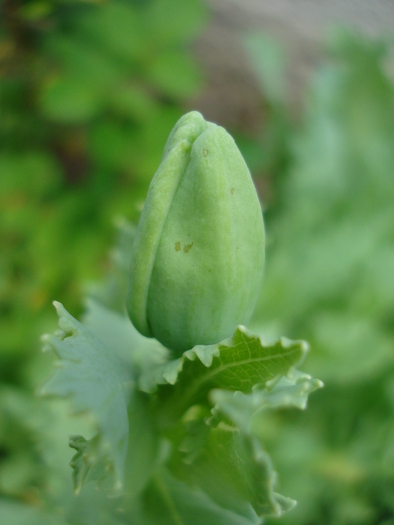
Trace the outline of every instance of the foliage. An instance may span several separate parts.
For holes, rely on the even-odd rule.
[[[233,337],[218,344],[195,347],[176,359],[158,341],[147,339],[139,334],[131,324],[124,310],[118,311],[107,306],[111,288],[107,285],[100,291],[102,300],[91,297],[82,325],[57,302],[60,332],[43,337],[46,349],[55,351],[59,360],[52,376],[41,389],[42,395],[70,397],[75,412],[88,412],[95,422],[96,433],[89,440],[81,435],[71,436],[69,445],[77,451],[71,462],[76,493],[83,492],[85,482],[95,480],[101,488],[113,494],[126,522],[149,523],[205,523],[207,519],[215,523],[260,523],[263,515],[280,515],[294,505],[293,501],[274,492],[275,476],[271,462],[254,430],[256,422],[264,422],[266,413],[274,409],[289,407],[305,408],[308,394],[321,386],[320,382],[294,369],[303,360],[308,348],[304,341],[268,340],[252,334],[240,326]],[[118,266],[115,273],[124,300],[128,267]],[[135,230],[124,225],[122,235],[132,239]],[[153,497],[156,505],[148,504]]]
[[[134,329],[125,312],[109,307],[115,282],[125,300],[127,269],[122,263],[127,254],[115,258],[119,263],[105,283],[89,300],[83,323],[78,322],[57,302],[60,330],[54,335],[44,336],[45,349],[56,352],[59,359],[50,378],[42,387],[41,394],[53,397],[69,397],[75,413],[83,415],[83,423],[77,421],[85,436],[72,432],[69,444],[76,452],[71,462],[80,515],[63,480],[64,454],[59,456],[61,436],[70,422],[55,400],[38,419],[36,403],[10,389],[4,391],[3,404],[9,417],[4,428],[5,435],[14,421],[23,426],[18,432],[22,438],[25,428],[32,432],[39,445],[35,453],[23,460],[29,472],[37,474],[37,465],[44,463],[40,476],[34,483],[39,489],[39,506],[30,506],[7,499],[0,500],[0,509],[15,520],[21,515],[26,523],[57,522],[59,507],[63,509],[62,523],[88,523],[96,522],[96,506],[100,504],[100,524],[109,519],[116,523],[221,523],[240,524],[261,523],[261,515],[280,515],[294,505],[293,501],[274,492],[276,476],[269,458],[256,431],[271,411],[283,407],[305,408],[308,394],[321,386],[320,382],[294,369],[303,360],[308,348],[304,341],[270,340],[255,336],[240,326],[232,338],[216,345],[196,347],[175,360],[157,341],[144,338]],[[121,229],[119,250],[128,249],[135,230],[125,224]],[[9,495],[23,495],[23,485],[13,487],[6,481],[4,487]],[[91,480],[114,497],[107,498],[91,492]],[[19,474],[28,487],[32,481],[23,473]],[[49,482],[56,490],[49,493],[43,487]],[[20,454],[20,443],[15,449]]]
[[[92,2],[57,0],[20,3],[0,1],[0,137],[1,224],[0,297],[2,342],[0,352],[0,400],[0,515],[8,524],[45,525],[149,523],[204,523],[245,525],[259,522],[258,515],[277,514],[290,508],[293,500],[279,495],[276,490],[298,500],[298,505],[281,519],[282,523],[388,525],[394,521],[393,267],[394,263],[393,198],[394,135],[393,122],[394,88],[385,70],[385,46],[345,32],[336,33],[327,46],[328,59],[314,72],[300,125],[290,120],[283,77],[283,56],[270,38],[250,37],[247,45],[262,84],[271,118],[263,136],[241,143],[257,171],[270,179],[267,270],[259,306],[254,317],[253,332],[269,334],[264,340],[240,330],[233,339],[175,360],[157,343],[141,338],[126,321],[123,309],[124,279],[134,227],[125,221],[119,228],[119,238],[106,281],[89,295],[81,324],[59,305],[61,331],[45,340],[46,347],[57,352],[60,364],[42,392],[71,396],[69,402],[37,399],[30,392],[47,374],[51,358],[33,353],[36,336],[54,322],[48,300],[59,296],[73,313],[78,312],[81,281],[99,276],[114,214],[135,219],[149,179],[159,163],[164,139],[181,112],[180,107],[199,85],[198,72],[183,50],[202,25],[206,13],[197,1],[170,2],[181,12],[188,9],[189,16],[174,17],[164,1]],[[233,393],[244,373],[239,362],[235,384],[203,378],[226,356],[225,351],[244,337],[240,350],[257,352],[268,364],[263,386]],[[304,408],[309,392],[319,386],[308,374],[296,370],[306,350],[297,338],[306,337],[313,347],[305,366],[310,374],[323,379],[326,387],[311,397],[307,413],[289,409]],[[192,380],[187,398],[181,394],[195,374],[202,386],[200,398],[194,397]],[[126,23],[139,28],[127,42],[120,36]],[[102,375],[113,385],[114,389],[100,388]],[[101,30],[108,23],[119,27],[119,32]],[[72,468],[76,498],[72,492],[68,459]],[[278,338],[285,332],[293,341]],[[282,368],[271,357],[279,355]],[[85,380],[96,387],[89,392]],[[70,403],[78,414],[70,416]],[[265,523],[278,523],[267,516]]]
[[[151,0],[144,2],[114,0],[105,2],[54,0],[24,2],[5,0],[0,4],[0,180],[2,217],[0,232],[2,257],[0,264],[0,328],[2,335],[0,347],[1,376],[9,381],[21,382],[39,335],[53,320],[50,302],[53,297],[61,297],[74,310],[78,309],[82,281],[99,277],[103,267],[106,249],[111,237],[111,223],[115,214],[136,219],[150,179],[160,160],[163,144],[174,122],[182,113],[182,105],[202,87],[202,75],[189,53],[189,45],[206,21],[206,10],[199,0]]]
[[[269,430],[262,429],[276,462],[281,465],[281,486],[301,502],[287,522],[306,525],[314,523],[357,524],[383,523],[394,515],[393,441],[394,303],[394,221],[393,208],[394,126],[393,122],[394,88],[384,69],[385,48],[382,44],[367,42],[357,36],[339,30],[333,34],[328,46],[330,61],[316,71],[309,90],[303,121],[299,130],[288,138],[293,159],[285,178],[281,210],[271,209],[268,219],[271,241],[268,247],[266,276],[256,324],[272,335],[283,333],[296,336],[300,333],[310,341],[313,351],[308,362],[308,370],[324,380],[326,388],[313,398],[307,414],[300,419],[293,414],[274,415]],[[293,473],[302,471],[301,477]]]

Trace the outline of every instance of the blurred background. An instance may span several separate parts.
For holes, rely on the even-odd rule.
[[[264,207],[267,230],[267,264],[265,282],[252,325],[265,333],[309,340],[312,348],[304,369],[325,382],[325,388],[312,396],[306,413],[274,412],[261,434],[279,474],[279,491],[298,500],[298,507],[281,522],[296,524],[394,524],[394,6],[391,0],[374,1],[241,0],[0,0],[0,512],[10,524],[108,523],[88,490],[75,503],[66,451],[70,423],[65,406],[36,399],[35,391],[50,370],[50,360],[40,354],[40,334],[56,329],[56,318],[51,302],[59,299],[74,316],[83,312],[83,295],[90,281],[98,281],[108,268],[108,252],[115,238],[115,222],[122,217],[137,222],[150,181],[160,161],[164,143],[177,118],[192,108],[232,132],[250,167]]]

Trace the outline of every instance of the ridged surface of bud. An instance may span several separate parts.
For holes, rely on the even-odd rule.
[[[180,119],[169,136],[160,166],[151,182],[132,250],[127,308],[131,320],[136,328],[146,337],[154,337],[167,347],[180,353],[198,344],[213,344],[231,336],[238,324],[245,324],[250,318],[258,297],[264,264],[264,226],[260,203],[248,169],[233,139],[222,127],[206,122],[198,112],[190,112]]]

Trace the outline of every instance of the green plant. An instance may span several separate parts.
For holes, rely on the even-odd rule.
[[[54,314],[47,306],[50,297],[62,297],[75,316],[79,315],[80,282],[101,274],[103,263],[97,264],[111,235],[110,221],[117,209],[134,221],[139,215],[138,200],[145,197],[148,178],[159,163],[164,141],[181,112],[178,96],[170,100],[161,89],[153,89],[138,65],[127,78],[139,82],[156,109],[151,115],[141,102],[142,120],[115,113],[105,105],[95,116],[73,125],[42,116],[38,96],[49,63],[44,56],[45,43],[76,26],[81,14],[96,21],[99,4],[76,2],[25,2],[26,9],[13,11],[30,39],[14,40],[25,31],[11,32],[0,15],[1,206],[0,311],[1,316],[0,453],[0,518],[10,525],[107,525],[179,523],[259,523],[256,514],[278,513],[292,503],[273,493],[274,488],[298,500],[297,507],[281,518],[281,522],[303,525],[393,525],[394,396],[393,375],[393,242],[394,88],[386,69],[385,46],[350,33],[336,33],[312,77],[300,122],[290,121],[281,71],[283,63],[273,41],[255,36],[249,42],[271,114],[264,134],[241,145],[257,176],[269,178],[269,194],[261,193],[268,205],[266,278],[250,326],[252,332],[269,334],[261,341],[249,332],[239,331],[225,343],[174,356],[153,339],[142,338],[131,326],[124,309],[132,244],[137,228],[125,221],[118,225],[118,241],[105,282],[90,292],[80,323],[58,306],[62,328],[56,336],[48,336],[47,346],[62,355],[60,367],[45,388],[55,398],[44,402],[30,393],[48,375],[52,360],[33,351],[36,332],[49,327]],[[303,335],[313,344],[306,371],[325,380],[326,387],[312,396],[306,413],[288,409],[305,406],[307,389],[318,385],[305,374],[289,370],[306,351],[303,343],[277,337],[283,333],[295,338]],[[233,395],[231,388],[248,389],[254,381],[248,361],[255,354],[266,356],[266,374],[286,374],[279,382],[270,379],[265,387]],[[138,167],[118,165],[125,122],[136,132],[127,136],[139,151]],[[220,364],[226,362],[235,342],[238,374],[219,386],[209,382]],[[56,79],[65,76],[63,59],[53,47],[50,76]],[[163,42],[156,52],[166,51],[165,42],[179,50],[186,43],[165,38],[166,29],[159,30]],[[149,2],[125,2],[139,17]],[[68,460],[72,461],[77,498],[73,495]],[[276,486],[270,456],[279,474]],[[92,148],[91,129],[100,140]],[[285,351],[288,360],[271,360]],[[266,181],[256,180],[258,188],[267,188]],[[193,387],[202,397],[193,402]],[[70,404],[81,414],[70,416]],[[276,518],[264,517],[265,523],[277,523]]]
[[[55,0],[3,0],[0,4],[0,168],[1,208],[0,241],[2,255],[0,265],[0,376],[4,381],[23,385],[29,367],[34,365],[39,334],[52,324],[50,297],[61,296],[73,311],[80,311],[81,283],[99,277],[105,265],[105,254],[111,238],[113,216],[123,215],[136,221],[152,173],[160,160],[162,145],[174,122],[183,112],[182,106],[203,86],[202,72],[190,56],[190,44],[203,27],[207,18],[207,11],[201,0],[151,0],[144,2],[113,0],[102,2]]]
[[[256,303],[261,283],[264,259],[264,227],[260,204],[248,169],[232,138],[222,127],[206,122],[198,112],[190,112],[179,120],[166,144],[162,161],[151,184],[133,246],[131,261],[129,296],[127,303],[129,315],[135,327],[145,336],[154,337],[172,350],[185,351],[199,344],[211,344],[229,336],[239,324],[244,324],[249,320]]]
[[[47,396],[70,397],[75,412],[85,412],[93,418],[95,433],[89,440],[79,434],[71,436],[69,445],[77,451],[72,460],[74,487],[77,492],[84,491],[83,485],[92,479],[116,498],[117,506],[113,516],[122,523],[227,524],[258,524],[267,515],[279,516],[294,506],[294,501],[274,492],[275,473],[257,432],[268,412],[286,407],[305,408],[308,394],[321,386],[321,382],[295,369],[302,362],[308,349],[305,341],[291,341],[285,338],[267,339],[239,325],[232,334],[234,319],[226,327],[228,338],[211,344],[180,344],[181,331],[177,330],[176,355],[157,341],[141,336],[129,321],[124,307],[130,255],[134,258],[145,238],[136,243],[135,228],[123,225],[123,248],[117,253],[115,273],[104,288],[91,298],[82,324],[69,314],[60,303],[55,303],[59,318],[60,332],[44,337],[45,347],[57,354],[59,361],[53,374],[40,391]],[[190,167],[192,178],[209,176],[212,189],[207,184],[202,201],[195,204],[195,249],[203,249],[208,266],[192,265],[188,273],[203,285],[211,264],[219,264],[215,271],[227,272],[227,260],[241,247],[228,241],[228,224],[221,223],[213,233],[218,244],[224,239],[226,257],[213,259],[199,231],[206,229],[204,213],[213,213],[206,205],[213,196],[218,210],[232,197],[231,187],[240,192],[239,202],[242,212],[248,206],[254,220],[241,223],[248,250],[250,235],[258,234],[262,239],[255,239],[256,246],[247,251],[255,272],[261,272],[263,239],[262,216],[248,172],[233,142],[226,132],[206,123],[198,113],[190,113],[179,122],[170,138],[162,164],[152,184],[174,184],[174,175],[183,175],[185,165]],[[182,323],[185,312],[190,316],[188,322],[206,325],[201,313],[193,317],[187,300],[183,303],[182,289],[178,291],[177,304],[162,302],[167,291],[164,285],[161,295],[149,299],[157,302],[165,315],[174,314]],[[158,210],[151,202],[151,193],[141,220],[143,230],[148,220],[156,221]],[[181,183],[175,185],[174,203],[189,203],[189,196]],[[197,163],[189,162],[191,127],[203,140],[192,145],[192,158],[201,155]],[[215,174],[223,169],[230,185],[220,186],[231,193],[217,192],[216,181],[223,182],[222,173]],[[169,210],[173,220],[182,220],[183,207],[177,205]],[[257,276],[252,275],[237,282],[237,287],[248,289]],[[167,277],[176,281],[180,269],[167,263]],[[174,243],[165,230],[158,229],[160,241]],[[167,186],[159,202],[167,202],[170,194]],[[206,147],[213,160],[203,161]],[[228,303],[222,306],[221,316],[227,315]],[[231,225],[234,233],[241,234],[234,221]],[[168,326],[169,331],[176,327],[174,319]],[[189,349],[179,355],[182,345]]]
[[[293,160],[287,173],[281,196],[282,207],[266,217],[271,237],[268,247],[265,287],[256,311],[255,326],[262,326],[273,336],[284,332],[292,336],[301,332],[308,338],[314,350],[308,361],[309,372],[323,379],[326,387],[312,398],[302,423],[295,414],[276,414],[262,432],[268,448],[281,465],[281,482],[300,502],[290,518],[284,517],[284,523],[308,525],[317,523],[338,524],[379,524],[394,518],[393,378],[394,370],[393,292],[394,234],[393,207],[394,127],[393,123],[394,99],[393,84],[385,69],[388,46],[380,42],[374,42],[347,31],[334,31],[326,47],[329,59],[315,71],[307,94],[303,119],[290,141]],[[303,477],[293,475],[302,467]]]

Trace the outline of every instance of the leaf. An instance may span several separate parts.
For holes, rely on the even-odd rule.
[[[305,408],[309,393],[321,387],[322,383],[299,371],[290,366],[286,375],[276,375],[273,379],[266,381],[264,390],[257,383],[250,393],[235,391],[213,389],[209,396],[214,406],[211,418],[206,418],[203,411],[191,408],[183,417],[185,434],[171,464],[172,470],[177,477],[201,488],[221,506],[246,517],[250,517],[251,507],[258,516],[280,516],[295,505],[294,501],[278,494],[274,490],[276,478],[269,456],[263,449],[258,436],[259,426],[255,424],[255,416],[261,419],[266,409],[275,409],[288,407]]]
[[[127,498],[135,498],[140,495],[150,481],[158,466],[167,455],[165,448],[169,446],[167,441],[164,445],[150,409],[151,399],[143,393],[136,392],[131,401],[129,408],[129,416],[130,426],[128,452],[126,457],[125,476],[125,486]]]
[[[128,276],[131,253],[131,248],[134,240],[136,228],[134,225],[123,219],[117,221],[117,232],[118,236],[116,245],[110,254],[110,270],[103,283],[96,285],[90,290],[89,297],[106,306],[112,311],[116,311],[120,313],[125,313],[125,308],[126,292],[128,284]],[[86,312],[89,317],[89,305]],[[101,320],[99,324],[101,327]]]
[[[141,493],[150,479],[159,461],[158,433],[149,414],[146,400],[137,394],[130,400],[129,415],[130,426],[127,453],[125,460],[125,477],[124,488],[128,498],[134,498]],[[110,460],[101,446],[99,434],[88,441],[81,435],[70,436],[69,445],[77,451],[70,463],[73,470],[74,491],[78,494],[87,481],[95,480],[100,488],[111,488],[110,484],[114,475]]]
[[[0,169],[1,189],[2,195],[6,195],[8,200],[7,204],[12,204],[12,199],[18,197],[23,199],[26,194],[31,199],[50,195],[59,190],[61,183],[61,172],[52,155],[45,151],[25,150],[23,154],[17,153],[6,153],[2,152],[0,156]]]
[[[291,369],[287,375],[267,382],[264,390],[255,390],[248,394],[223,390],[213,390],[209,396],[215,405],[212,411],[213,417],[208,420],[202,419],[190,420],[186,419],[186,434],[179,448],[181,458],[173,463],[174,473],[183,480],[201,487],[220,505],[247,517],[250,504],[258,516],[279,516],[293,507],[296,502],[274,492],[276,477],[269,456],[262,448],[258,438],[259,425],[255,425],[254,416],[263,417],[265,409],[275,409],[287,407],[305,408],[308,394],[323,385],[320,381],[313,379],[307,374]]]
[[[30,393],[14,386],[3,384],[0,387],[0,448],[3,452],[0,459],[0,493],[18,498],[23,498],[32,486],[42,483],[42,480],[47,473],[42,460],[41,447],[46,448],[43,444],[42,432],[52,423],[50,415],[40,401],[32,397]]]
[[[83,325],[93,332],[107,348],[113,348],[113,352],[117,354],[120,359],[131,364],[134,368],[138,369],[142,366],[147,367],[156,366],[167,358],[168,352],[156,339],[144,337],[136,330],[125,312],[121,313],[107,307],[96,300],[91,298],[86,301],[86,310],[83,320]]]
[[[85,85],[90,85],[92,89],[98,93],[106,94],[123,80],[127,67],[123,71],[108,53],[104,52],[90,39],[84,38],[84,36],[75,32],[71,35],[67,35],[63,32],[52,32],[43,42],[45,55],[49,57],[51,62],[59,64],[62,74],[69,78],[78,80]]]
[[[143,33],[141,30],[139,17],[133,5],[129,3],[116,2],[102,5],[87,16],[79,18],[78,25],[79,32],[90,42],[94,42],[95,47],[101,48],[107,53],[109,53],[111,58],[114,62],[119,59],[130,62],[138,58],[143,52],[144,46]]]
[[[322,387],[323,383],[320,380],[314,379],[308,374],[293,369],[285,376],[277,377],[266,383],[266,388],[262,390],[254,389],[253,393],[245,394],[239,391],[233,392],[222,390],[213,390],[209,396],[214,404],[213,414],[217,414],[219,412],[225,415],[239,428],[246,432],[250,432],[251,420],[254,415],[266,409],[294,408],[305,409],[307,403],[308,395],[312,392]]]
[[[132,522],[138,525],[204,525],[208,524],[221,525],[259,525],[262,521],[256,516],[249,519],[236,514],[219,506],[200,489],[191,487],[187,484],[179,481],[169,474],[166,470],[162,469],[156,475],[144,497],[143,506],[140,511],[138,520],[135,516]]]
[[[46,335],[42,337],[45,344],[44,350],[53,349],[56,353],[60,360],[53,374],[41,389],[41,395],[66,397],[70,396],[75,412],[90,411],[95,418],[100,434],[100,446],[111,459],[116,480],[115,488],[121,488],[124,472],[124,463],[127,450],[128,428],[127,406],[129,399],[133,380],[130,368],[123,363],[115,353],[109,349],[95,336],[86,328],[69,314],[60,303],[54,302],[58,313],[60,330],[56,335]],[[94,443],[89,444],[91,450]],[[80,449],[83,444],[79,441]]]
[[[29,3],[18,9],[18,13],[20,17],[29,23],[39,22],[47,17],[52,14],[54,7],[51,3],[44,0],[37,0]]]
[[[207,18],[207,8],[204,3],[198,0],[154,0],[147,3],[146,8],[141,21],[144,22],[144,28],[149,40],[149,46],[153,45],[160,51],[164,48],[176,46],[190,41],[197,36],[202,29]]]
[[[40,101],[41,110],[46,118],[64,124],[81,124],[89,121],[99,113],[103,107],[102,100],[102,95],[96,86],[77,77],[68,76],[52,79],[45,84],[42,89]]]
[[[110,103],[114,110],[122,117],[128,117],[134,121],[143,123],[143,122],[152,118],[157,108],[157,103],[154,98],[141,87],[136,85],[131,84],[129,85],[121,86],[110,95]]]
[[[89,151],[92,156],[100,166],[113,170],[122,170],[127,162],[128,150],[134,139],[133,134],[133,128],[108,119],[103,121],[98,121],[94,123],[89,130],[88,141],[88,145]]]
[[[178,100],[195,95],[202,86],[202,80],[199,68],[193,61],[182,52],[173,52],[162,53],[151,63],[147,72],[147,79],[156,87],[163,91],[163,93]]]
[[[0,514],[2,518],[2,521],[8,525],[62,525],[66,523],[58,513],[55,515],[51,515],[36,507],[4,498],[0,498]]]
[[[130,154],[129,165],[133,173],[137,173],[140,180],[143,181],[145,187],[160,163],[163,147],[173,127],[175,121],[181,117],[182,113],[178,106],[163,105],[158,107],[151,119],[145,119],[139,128],[133,144],[130,148]]]
[[[78,435],[70,436],[69,442],[69,446],[77,451],[70,463],[73,470],[73,477],[74,491],[77,495],[81,490],[84,483],[89,480],[103,481],[107,479],[109,475],[107,466],[111,464],[111,462],[102,449],[100,441],[100,436],[98,435],[88,441],[82,436]]]
[[[202,489],[219,505],[250,519],[254,516],[280,516],[295,505],[295,501],[274,493],[274,487],[276,480],[276,475],[268,455],[262,448],[257,438],[228,425],[220,423],[217,428],[210,428],[206,436],[204,445],[191,461],[180,461],[172,467],[175,475],[179,478]],[[189,453],[185,458],[190,458],[191,447],[196,436],[188,435],[180,448]],[[203,426],[199,430],[205,432],[204,427],[208,428],[204,422],[199,423]]]
[[[298,127],[291,138],[292,156],[288,177],[276,198],[282,207],[270,210],[272,243],[267,261],[266,284],[258,312],[265,327],[270,319],[272,333],[302,334],[310,340],[314,350],[308,361],[309,371],[326,381],[327,389],[311,402],[307,414],[298,415],[263,411],[260,418],[256,412],[251,423],[259,425],[260,433],[278,465],[283,490],[300,500],[300,506],[283,522],[291,524],[320,523],[371,523],[388,518],[393,504],[392,475],[388,475],[392,450],[388,422],[393,420],[393,410],[388,405],[383,385],[393,370],[393,233],[393,190],[394,140],[393,113],[394,91],[380,50],[381,44],[347,32],[336,37],[335,52],[315,73],[308,95],[302,128]],[[233,409],[240,419],[247,403],[240,394],[225,413]],[[322,513],[328,508],[330,516]]]
[[[179,410],[183,410],[205,396],[208,391],[214,388],[220,388],[250,392],[256,384],[264,385],[268,381],[277,376],[285,375],[290,368],[301,363],[308,349],[306,341],[291,341],[285,338],[274,340],[269,340],[251,333],[245,327],[239,326],[233,337],[215,345],[197,346],[183,354],[181,358],[167,362],[143,371],[139,380],[139,386],[143,391],[151,392],[160,384],[169,384],[174,385],[167,407],[175,413]]]
[[[286,103],[285,83],[285,71],[286,61],[284,52],[277,40],[269,36],[259,33],[257,34],[249,34],[245,39],[245,46],[259,81],[265,94],[270,102],[282,105]]]

